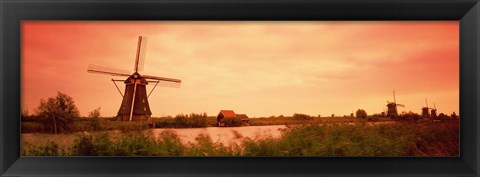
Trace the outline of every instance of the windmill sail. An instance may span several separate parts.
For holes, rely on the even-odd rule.
[[[145,57],[146,53],[147,39],[147,37],[141,36],[139,36],[137,50],[136,58],[135,63],[134,71],[137,72],[142,71],[144,66]]]
[[[157,80],[170,82],[181,83],[181,80],[177,79],[168,78],[164,77],[152,76],[147,75],[143,75],[144,78],[148,79]]]
[[[147,80],[147,82],[151,83],[155,83],[155,85],[156,85],[164,87],[178,88],[181,87],[181,83],[173,82],[164,81],[158,80]]]
[[[114,76],[130,76],[130,74],[127,70],[123,70],[106,67],[94,65],[89,65],[87,69],[87,72],[92,73],[100,74],[104,74]]]

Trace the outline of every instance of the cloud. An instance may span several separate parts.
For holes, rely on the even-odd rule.
[[[88,63],[133,71],[138,34],[148,36],[148,43],[143,74],[182,79],[183,83],[180,89],[158,87],[148,100],[155,116],[194,112],[205,112],[215,114],[221,109],[234,109],[254,116],[285,115],[301,112],[310,114],[327,113],[347,114],[359,107],[380,111],[393,89],[404,95],[404,101],[414,105],[426,95],[436,100],[445,110],[458,112],[458,22],[34,22],[22,22],[22,103],[32,109],[38,104],[39,99],[49,97],[58,90],[74,96],[83,116],[98,106],[102,107],[102,115],[114,116],[122,100],[108,76],[86,73]]]

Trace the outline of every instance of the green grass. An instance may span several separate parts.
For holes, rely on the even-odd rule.
[[[49,141],[42,145],[32,145],[25,141],[26,146],[22,149],[22,154],[30,156],[54,156],[58,155],[75,156],[455,156],[459,155],[459,133],[458,120],[439,121],[424,120],[416,122],[400,122],[392,124],[386,124],[370,125],[360,122],[356,124],[304,124],[297,126],[293,126],[282,131],[282,136],[278,138],[258,138],[252,139],[246,138],[239,144],[226,145],[213,142],[211,138],[205,135],[198,135],[195,143],[183,144],[178,136],[173,131],[163,131],[156,140],[152,134],[134,131],[126,132],[113,136],[101,133],[93,134],[79,134],[72,145],[68,148]]]
[[[118,130],[126,131],[150,129],[153,122],[154,128],[195,128],[212,127],[216,126],[216,117],[208,116],[205,114],[193,114],[185,115],[181,114],[174,117],[151,118],[148,124],[144,122],[128,121],[116,121],[115,117],[99,118],[99,119],[82,117],[78,118],[74,121],[71,130],[65,133],[71,133],[87,131],[95,131]],[[367,120],[351,117],[308,117],[308,119],[293,117],[272,117],[268,118],[251,118],[248,126],[282,125],[322,124],[339,123],[355,123],[364,122]],[[38,118],[31,116],[32,117],[22,118],[21,129],[22,133],[50,133],[38,120]],[[385,118],[376,118],[375,121],[391,121],[391,119]]]
[[[125,131],[140,130],[147,129],[150,127],[146,124],[141,122],[137,122],[133,121],[132,122],[126,121],[113,121],[105,119],[101,119],[98,121],[98,125],[97,129],[95,129],[93,117],[89,119],[82,119],[74,121],[72,128],[71,133],[87,131],[94,131],[117,130]],[[49,133],[45,128],[40,122],[32,121],[27,122],[21,122],[21,133]]]

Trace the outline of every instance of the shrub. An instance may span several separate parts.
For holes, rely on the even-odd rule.
[[[189,145],[189,149],[187,153],[188,156],[238,156],[239,154],[237,150],[239,150],[234,148],[236,146],[227,147],[220,143],[214,143],[211,138],[207,135],[203,134],[200,134],[195,138],[196,142],[195,144],[191,143]]]
[[[296,119],[303,120],[309,120],[314,119],[310,116],[305,114],[295,113],[292,117]]]
[[[55,156],[64,155],[57,144],[51,141],[47,141],[47,143],[43,146],[32,146],[26,151],[28,152],[24,152],[23,151],[24,155],[33,156]]]
[[[179,115],[177,115],[174,119],[174,126],[178,128],[189,128],[190,126],[188,118],[188,116],[181,114]]]
[[[365,110],[361,109],[358,109],[356,112],[356,117],[358,118],[362,118],[363,119],[367,118],[367,114]]]
[[[206,127],[208,126],[207,115],[206,113],[202,114],[196,114],[192,113],[190,116],[191,122],[191,127],[195,127],[193,128],[200,127]]]
[[[89,135],[87,135],[81,134],[75,141],[72,150],[72,155],[77,156],[95,156],[99,154],[95,151],[95,150],[93,142],[93,137]]]
[[[438,117],[438,119],[442,120],[449,119],[448,115],[444,114],[445,113],[440,113]]]
[[[422,117],[419,114],[411,112],[407,112],[409,113],[405,113],[400,115],[396,117],[397,120],[402,121],[417,121]]]

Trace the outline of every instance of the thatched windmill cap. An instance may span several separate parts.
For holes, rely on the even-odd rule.
[[[142,84],[147,85],[148,83],[144,77],[142,77],[139,73],[135,73],[133,74],[126,79],[124,83],[127,84],[132,84],[135,79],[140,80],[140,83],[138,84]],[[136,75],[136,79],[135,77]]]

